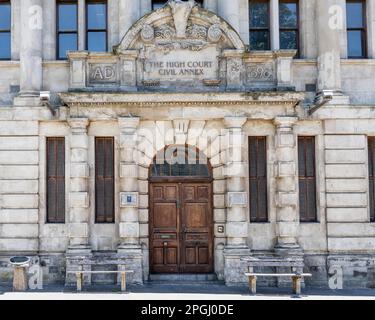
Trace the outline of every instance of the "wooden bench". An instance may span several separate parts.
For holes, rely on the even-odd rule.
[[[128,270],[110,271],[92,271],[79,270],[75,271],[67,271],[68,274],[76,274],[77,291],[82,291],[83,279],[83,274],[121,274],[121,290],[122,292],[126,292],[126,275],[127,273],[131,273],[135,272],[132,270]]]
[[[312,275],[313,274],[305,273],[300,274],[292,273],[245,273],[245,274],[248,278],[249,284],[249,288],[252,294],[256,294],[256,287],[257,277],[289,277],[292,279],[293,285],[293,292],[296,296],[301,294],[301,280],[305,277],[311,277]]]
[[[309,273],[303,273],[304,262],[302,258],[272,257],[264,257],[260,258],[254,257],[243,257],[241,260],[247,265],[248,269],[245,274],[248,278],[250,291],[254,294],[256,294],[256,285],[257,277],[278,277],[283,278],[288,277],[292,279],[293,289],[293,293],[297,295],[301,295],[301,282],[304,277],[310,277],[313,275]],[[270,273],[254,272],[254,267],[266,267],[285,268],[289,268],[291,272]]]

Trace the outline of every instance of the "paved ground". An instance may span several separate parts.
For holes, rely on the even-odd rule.
[[[128,294],[122,294],[117,287],[111,286],[98,286],[87,288],[81,293],[76,293],[73,288],[65,288],[62,286],[48,286],[40,291],[30,291],[23,293],[16,293],[11,291],[11,287],[0,286],[0,300],[10,300],[14,299],[27,300],[37,300],[41,299],[54,300],[118,300],[224,300],[269,300],[273,299],[284,300],[331,300],[366,299],[375,300],[375,289],[363,289],[334,291],[330,290],[305,289],[301,297],[295,297],[291,295],[291,290],[287,288],[259,288],[257,296],[249,295],[247,288],[229,287],[217,284],[213,285],[197,284],[192,285],[170,284],[145,284],[144,286],[130,287]]]

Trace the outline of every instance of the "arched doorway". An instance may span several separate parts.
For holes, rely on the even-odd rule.
[[[213,220],[212,197],[212,169],[208,160],[197,148],[186,145],[171,145],[158,152],[150,166],[149,179],[150,205],[149,232],[150,238],[150,273],[208,273],[213,272]]]

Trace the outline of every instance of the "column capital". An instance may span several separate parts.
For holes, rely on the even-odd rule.
[[[278,116],[273,119],[275,125],[280,128],[284,128],[288,127],[289,128],[293,127],[296,122],[298,121],[298,117],[292,116]]]
[[[88,118],[69,118],[67,121],[69,125],[72,129],[77,129],[86,130],[89,123],[89,122]]]
[[[120,130],[122,134],[134,134],[135,131],[139,125],[140,121],[140,118],[138,117],[119,117],[118,119],[118,123]]]
[[[243,117],[227,116],[229,117],[224,117],[224,121],[223,119],[225,125],[228,129],[233,128],[242,128],[245,123],[246,123],[247,119],[247,117]]]

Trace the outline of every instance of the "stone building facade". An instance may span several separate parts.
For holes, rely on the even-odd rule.
[[[298,0],[297,49],[283,48],[280,14],[283,1],[267,0],[269,50],[251,50],[252,28],[251,1],[241,0],[170,1],[153,9],[151,0],[106,0],[106,52],[87,51],[90,35],[87,28],[89,1],[75,0],[77,15],[77,48],[68,52],[66,59],[59,59],[58,0],[11,0],[0,5],[9,4],[11,14],[9,59],[0,60],[0,282],[11,282],[12,272],[8,257],[24,254],[38,259],[45,282],[71,282],[65,271],[81,266],[93,269],[108,268],[111,261],[122,261],[135,272],[129,280],[140,285],[159,273],[211,273],[229,285],[245,283],[243,257],[279,256],[288,259],[303,259],[306,270],[314,275],[305,282],[310,286],[327,286],[333,268],[341,268],[345,287],[371,287],[375,285],[374,165],[375,109],[375,0],[361,1],[366,27],[362,32],[365,56],[353,58],[347,11],[349,0]],[[208,159],[202,166],[179,167],[175,176],[173,164],[168,162],[183,147]],[[155,160],[156,155],[172,145],[172,152],[161,163]],[[114,165],[108,172],[100,174],[100,161]],[[50,174],[53,164],[62,168],[59,174]],[[101,161],[99,149],[109,157]],[[86,282],[102,281],[92,276]]]

